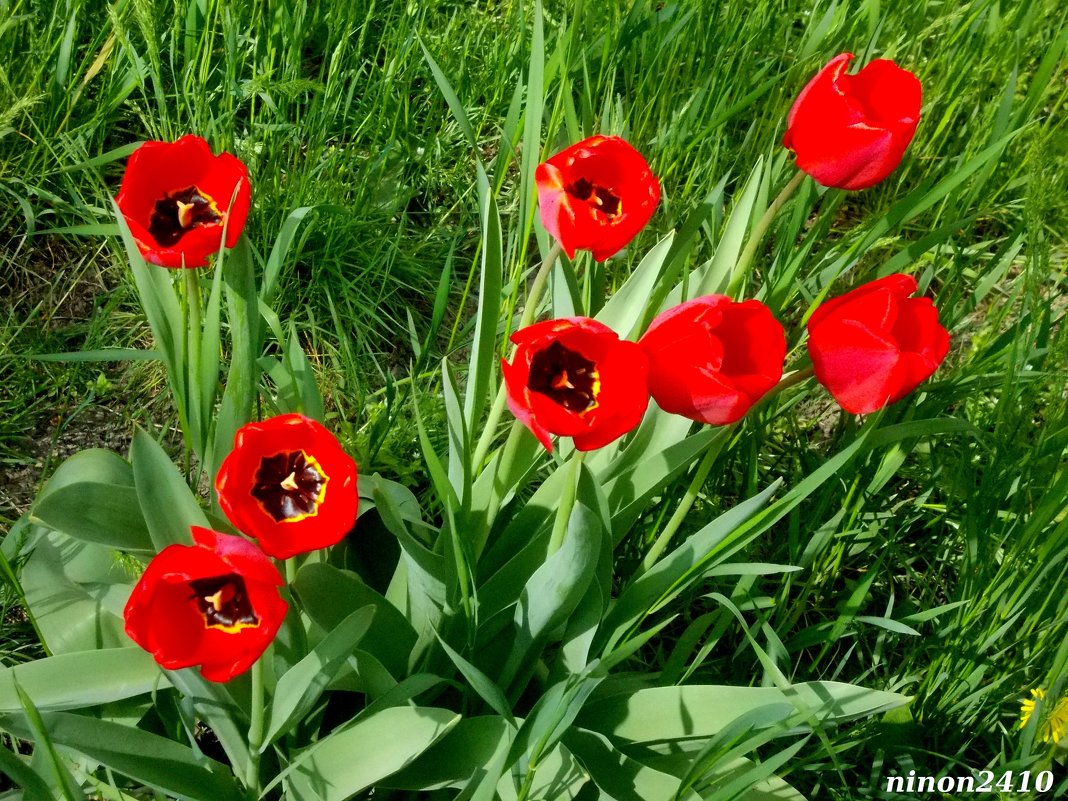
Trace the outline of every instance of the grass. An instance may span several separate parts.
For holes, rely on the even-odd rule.
[[[841,289],[881,271],[906,270],[934,293],[954,343],[949,362],[918,399],[888,409],[881,425],[913,425],[917,434],[865,458],[850,475],[812,495],[749,559],[804,567],[802,573],[718,580],[782,670],[795,679],[833,678],[914,693],[911,719],[828,732],[802,749],[787,777],[813,798],[877,798],[889,772],[948,773],[1026,763],[1037,750],[1014,727],[1020,701],[1032,686],[1064,686],[1068,557],[1065,284],[1068,164],[1063,12],[1058,2],[857,2],[587,3],[546,3],[545,83],[542,156],[592,132],[623,134],[647,155],[665,190],[661,210],[627,254],[610,262],[609,290],[662,234],[685,223],[722,181],[724,199],[705,206],[691,259],[698,264],[714,254],[726,213],[758,158],[769,159],[780,185],[788,175],[779,143],[786,109],[809,75],[838,51],[889,57],[917,71],[925,89],[923,120],[904,164],[885,183],[864,193],[816,192],[810,183],[757,255],[756,286],[795,333],[809,302],[839,273]],[[6,471],[31,486],[53,464],[59,429],[77,427],[87,408],[105,406],[129,429],[136,420],[174,425],[151,365],[34,361],[25,354],[145,345],[146,332],[119,255],[100,244],[129,143],[196,131],[247,161],[254,184],[251,240],[265,250],[293,209],[312,205],[284,271],[280,306],[299,325],[320,371],[320,385],[362,452],[361,467],[423,483],[410,424],[384,430],[373,421],[398,416],[383,385],[408,371],[408,315],[425,332],[439,275],[449,262],[455,301],[431,357],[468,344],[466,277],[479,256],[474,155],[491,165],[507,227],[506,261],[514,292],[533,261],[530,205],[519,165],[529,155],[513,92],[531,60],[529,3],[367,2],[316,4],[72,0],[57,4],[0,0],[0,252],[6,307],[0,315],[0,455]],[[856,437],[855,424],[809,386],[742,428],[736,448],[713,469],[693,525],[782,475],[790,486]],[[706,598],[694,598],[682,621],[640,654],[649,669],[745,685],[762,671],[732,617]],[[439,64],[467,114],[477,152],[436,84],[420,46]],[[618,554],[623,575],[656,534],[652,516]],[[25,629],[4,627],[0,657],[6,661],[26,646]],[[929,435],[922,423],[947,417],[962,422],[949,433]],[[25,492],[0,510],[8,524],[25,508]]]

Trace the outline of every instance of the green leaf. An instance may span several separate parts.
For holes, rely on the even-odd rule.
[[[152,656],[137,646],[56,655],[0,670],[0,714],[17,713],[22,709],[15,687],[16,682],[24,688],[39,709],[46,711],[77,709],[132,697],[150,692],[159,687],[167,687],[167,682]]]
[[[266,263],[260,297],[269,306],[277,288],[278,280],[281,270],[295,237],[300,224],[307,215],[317,207],[305,206],[296,209],[289,214],[280,229]]]
[[[732,208],[731,214],[718,244],[713,258],[696,272],[691,298],[711,293],[723,292],[730,282],[732,273],[740,255],[745,238],[755,212],[755,206],[764,171],[763,158],[758,158],[757,162],[750,174],[741,195]],[[666,305],[675,305],[680,300],[671,295]]]
[[[153,553],[155,549],[139,504],[131,473],[129,485],[112,484],[93,481],[70,484],[51,491],[47,497],[42,497],[34,507],[31,517],[32,521],[64,533],[76,539],[126,551],[146,554]]]
[[[777,481],[762,492],[727,511],[706,525],[677,548],[657,562],[652,568],[623,590],[609,611],[601,630],[609,648],[630,629],[639,623],[643,618],[675,596],[691,583],[703,577],[703,562],[714,547],[756,515],[767,503],[779,486]]]
[[[301,567],[292,586],[300,599],[302,607],[311,618],[327,632],[334,630],[352,613],[371,604],[374,609],[374,616],[368,631],[361,641],[363,648],[373,653],[392,674],[398,676],[407,674],[409,658],[418,637],[406,618],[387,600],[364,583],[357,574],[322,563],[308,563]]]
[[[68,766],[55,750],[54,741],[39,711],[18,682],[14,680],[13,685],[25,718],[13,720],[26,720],[27,725],[23,739],[31,739],[35,742],[37,754],[44,757],[38,761],[38,771],[46,767],[50,770],[51,776],[45,779],[51,787],[57,789],[60,795],[67,801],[85,801],[84,793],[72,775]],[[6,725],[4,716],[0,715],[0,727],[14,732],[18,724]]]
[[[219,741],[236,775],[245,775],[250,758],[247,740],[247,728],[243,725],[249,714],[238,706],[226,685],[208,681],[194,667],[173,671],[164,671],[171,684],[180,694],[183,701],[191,706],[197,717],[209,726]]]
[[[22,568],[21,583],[26,602],[47,649],[54,654],[129,646],[129,640],[124,631],[122,611],[130,593],[132,577],[113,549],[75,540],[60,532],[54,532],[34,526],[38,536]]]
[[[190,526],[211,527],[197,500],[176,467],[161,446],[143,430],[138,428],[131,444],[130,456],[136,490],[142,512],[155,547],[158,551],[172,544],[192,545]]]
[[[638,332],[646,309],[673,243],[675,234],[671,232],[647,253],[638,266],[608,300],[596,315],[595,319],[611,328],[625,338],[634,338]]]
[[[306,656],[290,669],[278,680],[268,712],[266,730],[260,751],[264,751],[280,736],[310,711],[352,652],[369,629],[374,617],[375,606],[368,605],[350,614],[335,628]]]
[[[437,789],[462,787],[474,775],[481,772],[491,776],[493,764],[497,764],[497,775],[492,776],[492,784],[496,784],[503,767],[502,763],[514,735],[514,728],[501,717],[493,716],[462,718],[449,732],[408,766],[379,783],[384,787],[414,791],[429,791]]]
[[[568,620],[585,593],[593,576],[593,568],[599,556],[602,528],[600,518],[582,502],[576,502],[571,513],[564,542],[556,552],[548,556],[527,582],[522,591],[513,619],[516,630],[516,637],[507,662],[502,671],[501,686],[508,687],[524,665],[529,669],[536,658],[538,650],[549,640],[550,636]]]
[[[497,372],[497,344],[503,277],[503,244],[500,217],[495,198],[487,187],[484,194],[480,199],[482,223],[482,253],[476,325],[469,367],[467,391],[464,404],[464,417],[469,428],[473,428],[481,420],[492,381]],[[489,182],[479,164],[480,185],[486,186]]]
[[[442,647],[469,684],[487,704],[505,720],[514,726],[515,722],[510,706],[503,692],[488,676],[462,656],[439,636],[438,641]]]
[[[55,801],[55,797],[42,777],[28,764],[19,756],[5,747],[0,747],[0,772],[8,776],[15,784],[23,789],[20,801]],[[18,796],[10,796],[6,794],[0,797],[18,799]]]
[[[41,716],[48,734],[55,745],[71,749],[120,773],[165,793],[197,801],[238,801],[242,797],[227,767],[202,755],[195,754],[191,748],[144,730],[67,712],[48,712]],[[21,737],[28,737],[30,732],[20,718],[6,715],[0,717],[0,726]]]
[[[652,769],[616,750],[608,739],[600,734],[575,727],[564,736],[564,744],[589,774],[594,783],[614,801],[674,801],[678,798],[685,801],[700,801],[700,797],[690,790],[681,791],[681,783],[678,777]]]
[[[461,716],[449,710],[429,707],[404,706],[385,709],[329,735],[304,751],[283,775],[287,788],[286,797],[295,801],[342,801],[375,785],[383,779],[410,764],[461,720]]]
[[[579,724],[617,739],[644,744],[706,739],[713,736],[738,717],[761,708],[778,711],[768,719],[798,727],[811,720],[835,722],[876,714],[908,703],[909,698],[897,693],[874,690],[837,682],[811,682],[793,685],[785,690],[774,687],[745,687],[706,685],[692,685],[649,688],[590,702],[583,711]]]

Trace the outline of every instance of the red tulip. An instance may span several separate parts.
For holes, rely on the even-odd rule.
[[[257,547],[243,538],[192,526],[194,546],[170,545],[153,558],[134,588],[124,610],[126,634],[152,655],[162,668],[173,670],[200,664],[203,677],[211,681],[225,682],[248,669],[270,645],[289,608],[278,592],[284,580],[271,562]]]
[[[243,426],[236,434],[234,447],[221,464],[215,483],[220,506],[229,520],[239,531],[256,539],[268,555],[281,559],[336,544],[354,527],[358,508],[356,465],[329,431],[317,422],[298,414],[287,414]]]
[[[250,186],[246,167],[238,158],[224,152],[214,157],[206,140],[194,135],[187,135],[172,143],[156,141],[145,142],[130,156],[116,201],[143,256],[151,263],[172,268],[205,266],[209,257],[221,248],[224,226],[226,230],[226,246],[231,249],[240,237],[248,215],[250,203]]]
[[[897,167],[915,132],[920,115],[921,84],[914,74],[885,59],[875,59],[853,76],[844,72],[854,56],[847,53],[835,57],[804,88],[790,110],[783,144],[796,153],[796,165],[822,185],[851,190],[863,189],[878,183]]]
[[[814,311],[807,325],[809,335],[808,346],[816,377],[847,412],[859,414],[875,411],[902,398],[933,374],[948,352],[950,335],[938,322],[937,310],[930,298],[910,298],[917,288],[917,280],[905,274],[892,274],[825,302]]]
[[[660,197],[659,182],[640,153],[620,137],[593,136],[565,149],[538,166],[535,174],[541,217],[545,229],[559,242],[571,259],[577,250],[591,250],[595,261],[603,261],[624,248],[646,224],[653,214]]]
[[[649,388],[654,399],[663,410],[711,425],[728,424],[741,419],[754,404],[781,379],[786,352],[784,329],[765,305],[755,300],[736,302],[723,295],[707,295],[683,303],[658,315],[639,342],[649,359]]]
[[[588,318],[576,317],[540,322],[515,332],[511,339],[518,347],[512,363],[502,362],[509,408],[551,452],[551,435],[572,436],[577,450],[586,451],[602,447],[633,429],[641,419],[648,405],[646,357],[636,343],[622,340],[607,326]]]

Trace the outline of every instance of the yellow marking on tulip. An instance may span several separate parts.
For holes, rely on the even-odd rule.
[[[562,370],[560,375],[554,378],[551,383],[552,388],[558,390],[566,388],[567,389],[575,389],[575,386],[571,383],[566,370]]]
[[[176,199],[179,225],[184,229],[188,229],[193,225],[192,214],[195,204],[191,203],[186,203]]]
[[[293,491],[299,489],[299,488],[295,480],[295,472],[291,472],[281,483],[282,488],[288,491]]]

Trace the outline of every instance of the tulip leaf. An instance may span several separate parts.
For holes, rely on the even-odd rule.
[[[316,206],[302,206],[290,212],[279,231],[266,262],[260,294],[260,298],[269,306],[272,302],[282,267],[294,240],[300,224],[309,213],[315,210]]]
[[[515,729],[499,716],[464,717],[443,737],[408,766],[379,783],[383,787],[413,791],[430,791],[438,789],[462,787],[472,776],[481,772],[489,777],[495,787],[504,763]]]
[[[589,701],[579,717],[579,725],[626,742],[665,746],[678,741],[704,740],[714,736],[735,719],[758,710],[767,711],[763,722],[768,726],[783,726],[783,734],[791,727],[805,726],[811,722],[840,722],[885,711],[909,703],[909,697],[896,693],[869,689],[838,682],[807,682],[782,688],[693,685],[648,688]]]
[[[500,685],[507,688],[517,676],[524,677],[519,668],[532,669],[539,649],[547,642],[553,632],[565,624],[582,598],[593,577],[593,568],[598,559],[602,534],[602,523],[597,514],[579,500],[574,505],[569,519],[565,538],[559,549],[548,556],[526,583],[520,596],[513,618],[516,635],[508,660],[502,670]]]
[[[31,520],[80,540],[126,551],[146,554],[153,553],[155,549],[139,505],[135,487],[95,482],[80,482],[53,490],[35,505]]]
[[[369,629],[374,617],[376,606],[368,605],[350,614],[335,628],[306,656],[284,674],[277,682],[267,719],[266,732],[260,749],[261,753],[293,724],[309,712]]]
[[[636,338],[649,300],[652,295],[674,240],[674,232],[670,232],[647,253],[638,266],[605,304],[596,315],[595,319],[617,332],[624,338]]]
[[[164,672],[170,683],[179,693],[183,703],[188,705],[194,715],[209,726],[221,745],[235,773],[244,775],[250,760],[247,738],[247,730],[238,725],[240,721],[248,716],[248,710],[242,710],[236,702],[227,685],[205,680],[195,668],[186,668],[180,670]],[[190,728],[188,734],[191,738],[194,733]]]
[[[55,801],[55,797],[43,778],[36,772],[34,768],[13,751],[5,747],[0,747],[0,772],[10,778],[17,786],[22,788],[21,801]],[[9,796],[5,793],[4,798],[11,798],[18,799],[18,796]]]
[[[475,332],[469,366],[467,391],[464,403],[463,419],[471,429],[481,420],[492,381],[497,372],[497,345],[503,278],[503,244],[500,217],[496,202],[482,168],[479,163],[480,186],[486,187],[480,198],[482,230],[482,247],[478,301]],[[466,436],[470,440],[470,430]]]
[[[708,294],[725,292],[729,283],[741,253],[746,234],[750,226],[764,173],[763,158],[758,159],[739,197],[735,202],[712,259],[696,271],[690,297],[697,297]],[[685,298],[669,296],[668,306],[674,305]]]
[[[342,801],[375,785],[383,779],[410,764],[460,721],[461,715],[446,709],[412,706],[399,706],[385,709],[332,733],[305,750],[281,776],[286,786],[286,797],[295,801]]]
[[[564,736],[564,744],[590,775],[593,782],[614,801],[700,801],[700,797],[691,790],[684,790],[679,778],[648,767],[615,749],[611,742],[602,734],[574,727]]]
[[[61,464],[40,494],[31,514],[31,521],[81,540],[124,550],[151,553],[154,548],[138,504],[131,465],[116,453],[101,449],[90,449],[75,454]]]
[[[145,730],[68,712],[45,712],[40,715],[50,740],[57,746],[73,750],[122,774],[165,793],[197,801],[239,801],[242,797],[227,767],[195,752],[189,747]],[[21,716],[0,715],[0,727],[22,738],[30,738],[31,732]]]
[[[20,577],[24,598],[45,645],[51,654],[56,654],[128,646],[129,641],[124,632],[122,613],[133,578],[114,550],[90,543],[75,540],[62,533],[32,525],[31,530],[35,535],[22,568]]]
[[[138,428],[131,443],[130,456],[138,499],[153,542],[158,551],[172,544],[192,545],[190,530],[190,526],[211,527],[197,500],[169,456],[157,442],[143,430]]]
[[[662,606],[692,582],[702,577],[706,558],[718,544],[753,518],[768,502],[771,496],[778,488],[780,482],[776,482],[757,495],[735,506],[710,522],[627,587],[619,596],[608,613],[602,628],[602,636],[608,636],[609,648],[654,609]]]
[[[292,586],[300,599],[302,607],[311,618],[327,632],[334,630],[352,613],[371,604],[375,611],[368,631],[361,640],[362,647],[375,655],[392,675],[407,675],[409,658],[418,637],[406,618],[385,598],[363,582],[357,574],[322,563],[309,563],[301,567]]]
[[[22,709],[15,688],[15,681],[23,687],[38,708],[44,711],[79,709],[137,696],[167,686],[167,682],[151,655],[137,646],[130,646],[56,655],[0,670],[0,714],[17,713]]]

